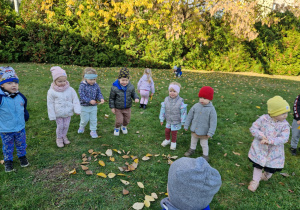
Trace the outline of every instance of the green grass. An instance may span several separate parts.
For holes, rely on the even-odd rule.
[[[289,143],[285,146],[286,156],[285,167],[282,172],[289,173],[290,177],[284,177],[277,173],[267,182],[262,181],[257,191],[253,193],[247,190],[247,186],[252,177],[253,169],[247,157],[252,139],[249,129],[254,121],[261,115],[267,112],[266,100],[278,94],[288,101],[291,107],[295,98],[298,94],[299,81],[247,76],[212,72],[208,73],[198,72],[184,72],[183,78],[175,78],[171,70],[152,70],[156,88],[156,92],[146,110],[139,109],[136,103],[132,108],[132,117],[128,129],[128,135],[113,136],[114,116],[111,112],[106,101],[104,105],[98,105],[98,134],[102,137],[97,139],[91,139],[88,130],[83,134],[77,134],[80,117],[75,114],[72,118],[68,134],[71,144],[63,148],[57,148],[55,141],[56,122],[48,120],[46,98],[52,80],[50,70],[51,64],[2,64],[11,65],[17,72],[20,79],[20,90],[28,99],[28,107],[30,118],[26,125],[27,139],[27,156],[31,165],[26,168],[21,168],[14,152],[14,166],[18,171],[14,173],[4,173],[4,166],[0,166],[0,209],[52,209],[56,208],[69,209],[130,209],[135,202],[143,202],[145,194],[157,193],[159,198],[151,204],[150,209],[160,209],[160,200],[165,197],[169,165],[163,155],[182,156],[189,147],[190,141],[190,131],[180,131],[178,136],[177,151],[171,151],[168,147],[164,148],[160,145],[164,138],[164,126],[160,126],[158,117],[160,109],[160,104],[168,94],[167,88],[170,82],[177,81],[182,85],[180,95],[188,105],[188,110],[197,102],[199,89],[203,86],[212,86],[215,91],[213,102],[218,114],[218,123],[216,134],[209,140],[210,158],[210,164],[219,171],[222,177],[223,184],[210,205],[212,209],[294,209],[299,208],[300,190],[300,178],[299,155],[295,157],[289,153]],[[96,177],[97,172],[120,173],[118,167],[133,160],[123,159],[120,154],[114,153],[115,162],[109,162],[108,157],[98,156],[98,160],[103,160],[107,165],[102,168],[93,157],[89,167],[95,175],[87,176],[80,166],[82,153],[88,154],[89,149],[104,153],[108,148],[129,151],[131,155],[137,155],[140,161],[138,167],[135,171],[125,173],[128,177],[118,176],[112,179]],[[98,83],[106,100],[108,100],[111,84],[117,79],[119,68],[97,68],[99,76]],[[81,74],[84,67],[61,65],[67,72],[70,84],[77,92],[81,79]],[[131,82],[136,86],[143,72],[141,68],[131,68],[130,73],[132,77]],[[146,161],[140,159],[148,153],[161,155]],[[193,157],[201,156],[201,148],[199,144]],[[136,182],[142,182],[146,188],[141,189],[137,186]],[[126,186],[121,183],[120,179],[128,180],[130,184]],[[68,172],[76,168],[77,174],[70,176]],[[131,192],[127,195],[122,194],[123,187]],[[291,123],[293,118],[291,112],[287,120]],[[104,118],[104,114],[109,114],[109,119]],[[232,153],[239,152],[240,156]],[[0,156],[4,157],[1,150]],[[111,146],[102,146],[106,144]]]

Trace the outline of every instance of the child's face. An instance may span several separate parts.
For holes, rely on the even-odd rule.
[[[128,85],[129,81],[129,79],[127,78],[120,78],[119,80],[121,85],[125,87],[126,86]]]
[[[96,79],[86,79],[87,83],[90,85],[94,85],[96,83]]]
[[[274,117],[273,118],[278,121],[283,121],[287,118],[288,114],[289,113],[285,113]]]
[[[174,89],[170,89],[169,91],[169,95],[171,98],[175,98],[179,95],[178,94]]]
[[[202,97],[201,98],[200,96],[199,101],[202,105],[206,105],[209,104],[210,100],[206,99]]]
[[[60,77],[59,77],[55,80],[55,84],[59,87],[64,87],[66,85],[67,81],[67,77],[63,76]]]
[[[18,89],[19,84],[15,82],[7,82],[3,84],[0,86],[10,93],[15,93],[19,90]]]

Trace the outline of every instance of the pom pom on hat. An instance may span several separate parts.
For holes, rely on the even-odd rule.
[[[118,79],[125,78],[129,79],[129,70],[126,68],[122,68],[120,71],[118,78]]]
[[[219,190],[222,184],[221,177],[218,171],[210,166],[205,159],[201,157],[197,158],[191,158],[183,157],[173,162],[173,163],[170,167],[168,175],[168,193],[170,201],[176,208],[181,209],[203,209],[207,207],[212,200],[214,196]]]
[[[268,113],[271,117],[273,117],[286,113],[290,111],[290,107],[286,100],[285,100],[280,96],[274,96],[274,97],[270,99],[267,101]]]
[[[200,97],[210,100],[213,100],[214,91],[213,88],[212,88],[209,86],[205,86],[201,88],[198,95],[200,99]]]
[[[51,71],[53,79],[54,82],[57,78],[58,78],[62,76],[68,77],[67,76],[67,75],[65,71],[65,69],[64,71],[61,67],[57,66],[53,66],[55,67],[51,67],[50,71]]]
[[[0,85],[1,85],[8,82],[14,82],[19,83],[19,80],[15,71],[12,67],[8,66],[6,67],[0,67]]]

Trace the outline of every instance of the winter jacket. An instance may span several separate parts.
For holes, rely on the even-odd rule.
[[[252,161],[258,164],[263,167],[276,168],[280,169],[284,167],[285,156],[284,149],[284,144],[288,141],[290,133],[290,125],[286,120],[282,121],[274,121],[267,113],[258,118],[252,125],[250,131],[254,137],[251,147],[249,151],[248,156]],[[268,139],[269,143],[268,145],[260,144],[261,139],[262,141],[263,135]]]
[[[182,125],[185,123],[187,110],[187,105],[185,104],[184,103],[183,99],[179,96],[176,97],[178,98],[173,99],[173,106],[171,102],[170,101],[172,100],[169,96],[165,98],[164,102],[161,103],[161,108],[159,118],[161,123],[162,122],[166,119],[166,122],[172,125],[176,124],[180,124]]]
[[[138,90],[144,90],[151,91],[151,93],[155,93],[154,83],[152,79],[153,78],[150,78],[151,82],[149,84],[147,77],[147,76],[145,73],[139,81],[137,87]]]
[[[61,92],[55,91],[54,89],[50,88],[48,91],[47,95],[47,99],[48,115],[50,120],[54,120],[59,117],[63,118],[72,116],[74,113],[79,114],[81,113],[81,108],[79,100],[77,94],[73,88],[69,86],[65,91]]]
[[[181,210],[177,208],[171,203],[169,198],[167,197],[163,199],[162,199],[160,203],[160,204],[163,209],[164,210]],[[206,208],[202,209],[203,210],[210,210],[209,204]]]
[[[112,85],[109,100],[109,106],[110,108],[123,109],[130,108],[132,105],[132,100],[137,99],[139,99],[138,95],[136,94],[134,86],[129,82],[126,87],[121,87],[121,83],[120,85],[118,78]]]
[[[298,95],[295,100],[294,103],[293,110],[294,114],[293,112],[294,118],[297,122],[298,121],[300,120],[300,95]]]
[[[104,98],[101,92],[99,85],[96,83],[95,83],[92,85],[88,84],[86,81],[82,81],[80,84],[79,88],[80,104],[82,106],[97,106],[97,104],[92,105],[91,103],[90,105],[90,101],[93,100],[99,101]]]
[[[22,97],[20,92],[18,95],[13,98],[9,97],[0,89],[1,102],[0,107],[0,133],[13,132],[17,132],[25,128],[25,117],[26,112],[29,119],[29,115],[26,109],[25,105],[27,104],[27,100],[24,95]]]
[[[191,123],[191,125],[190,130],[200,136],[207,135],[211,137],[214,135],[217,125],[217,113],[211,101],[208,105],[203,105],[200,103],[195,104],[190,110],[187,117],[184,127],[184,129],[188,129]]]

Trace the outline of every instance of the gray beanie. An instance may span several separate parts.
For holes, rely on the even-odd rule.
[[[183,157],[175,161],[174,161],[169,170],[168,177],[168,192],[169,198],[172,204],[177,208],[183,210],[198,210],[206,208],[209,205],[213,198],[220,188],[222,183],[220,175],[218,171],[210,166],[205,159],[201,157],[197,158],[191,158]]]

